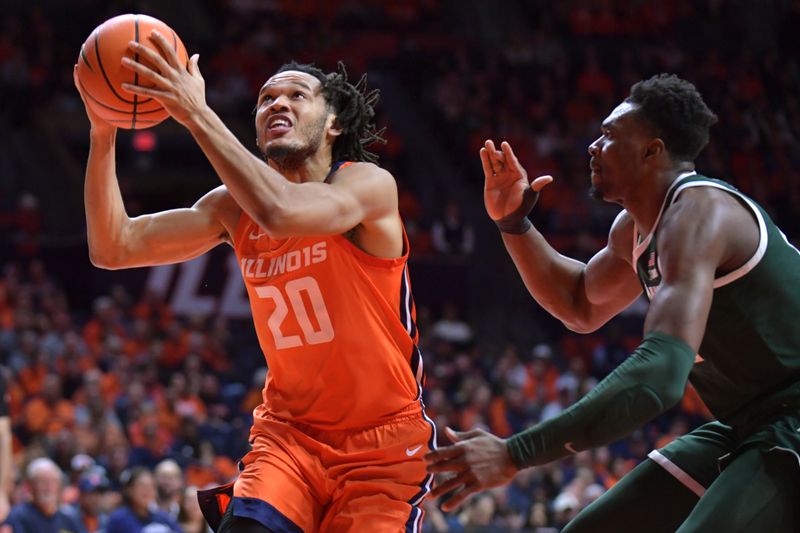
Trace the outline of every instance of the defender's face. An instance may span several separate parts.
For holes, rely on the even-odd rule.
[[[589,146],[592,196],[606,201],[622,203],[630,189],[640,182],[645,171],[645,157],[648,143],[652,138],[636,114],[639,106],[623,101],[601,124],[601,136]]]
[[[257,134],[257,143],[260,150],[268,159],[279,158],[284,154],[313,151],[321,144],[327,126],[333,122],[322,94],[320,81],[312,75],[297,71],[284,71],[270,78],[260,90],[257,103],[255,123]]]

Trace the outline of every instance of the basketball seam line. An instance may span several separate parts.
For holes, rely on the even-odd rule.
[[[94,95],[92,95],[83,83],[79,80],[81,87],[84,91],[86,95],[90,97],[95,103],[102,107],[115,112],[123,114],[131,114],[131,111],[122,109],[118,109],[110,106],[97,99]],[[162,111],[164,107],[158,107],[160,108],[144,111],[137,111],[139,115],[156,113]]]
[[[133,100],[133,109],[131,121],[131,125],[132,129],[136,129],[136,124],[138,101],[138,94],[134,93]],[[139,21],[138,16],[134,16],[135,43],[139,44]],[[138,85],[138,72],[134,72],[134,85]],[[139,59],[138,51],[134,55],[134,59],[137,63]]]
[[[91,72],[95,72],[94,71],[89,62],[85,52],[84,45],[81,45],[81,47],[80,54],[84,62]]]
[[[102,74],[107,84],[111,91],[118,99],[127,104],[132,104],[133,101],[125,99],[116,92],[113,85],[110,81],[104,69],[100,55],[99,44],[99,39],[100,29],[98,28],[95,32],[95,52],[96,58]],[[149,102],[153,98],[148,98],[138,103],[143,104]],[[130,111],[125,111],[125,113],[130,113]]]

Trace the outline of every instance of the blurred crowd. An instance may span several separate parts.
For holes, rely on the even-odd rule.
[[[82,320],[40,260],[6,264],[0,279],[0,348],[8,378],[17,484],[11,499],[19,507],[55,499],[79,515],[87,531],[128,531],[112,528],[115,510],[138,504],[140,510],[157,507],[177,521],[197,516],[192,495],[197,489],[227,482],[237,477],[236,462],[246,451],[252,409],[260,403],[266,369],[244,384],[232,370],[247,354],[232,348],[227,320],[216,316],[179,317],[152,291],[132,297],[121,285],[95,300],[91,314]],[[541,343],[531,347],[487,345],[475,337],[473,327],[454,304],[445,302],[439,315],[422,306],[417,317],[428,371],[425,399],[428,413],[439,428],[484,428],[504,437],[557,414],[582,396],[638,344],[637,336],[624,334],[623,319],[603,334],[564,337],[558,344]],[[576,511],[612,485],[654,446],[662,445],[707,418],[707,413],[690,389],[680,407],[624,441],[542,468],[521,473],[512,486],[476,498],[461,513],[445,516],[428,502],[429,521],[437,531],[458,531],[460,527],[480,525],[504,530],[563,525]],[[640,322],[642,318],[633,312],[625,320]],[[156,512],[150,519],[168,520]]]
[[[412,255],[438,257],[448,274],[486,259],[478,229],[483,223],[457,197],[480,203],[481,176],[476,153],[485,138],[509,140],[530,175],[551,174],[556,177],[532,217],[556,249],[584,261],[601,247],[617,209],[588,200],[586,147],[598,133],[599,123],[638,79],[666,70],[693,81],[721,120],[698,164],[699,171],[731,182],[765,206],[793,242],[800,238],[800,42],[797,37],[800,9],[794,1],[761,2],[758,16],[741,3],[712,0],[636,1],[506,2],[503,11],[441,0],[367,1],[235,1],[209,2],[179,28],[183,38],[199,49],[210,102],[218,111],[249,117],[253,97],[266,75],[290,57],[330,68],[343,58],[352,72],[393,73],[414,103],[417,128],[431,132],[448,170],[444,176],[462,196],[401,183],[401,206],[412,241]],[[15,180],[0,180],[0,358],[9,383],[16,472],[11,525],[37,509],[63,513],[65,522],[92,532],[137,531],[132,515],[185,532],[205,531],[193,495],[200,488],[233,480],[246,446],[252,408],[260,402],[266,368],[245,382],[239,367],[252,368],[253,347],[244,350],[233,338],[231,321],[216,315],[177,316],[160,295],[151,292],[131,293],[121,284],[93,296],[91,308],[77,308],[69,299],[58,266],[43,261],[48,230],[41,201]],[[593,335],[572,335],[533,306],[529,310],[545,332],[536,343],[502,342],[484,336],[484,312],[464,307],[452,294],[431,294],[417,312],[427,376],[426,407],[440,429],[481,427],[504,437],[558,413],[581,397],[639,344],[645,304],[641,301]],[[426,501],[426,531],[509,531],[554,532],[656,448],[709,418],[691,387],[680,405],[624,440],[544,467],[522,471],[509,486],[478,495],[455,513],[444,515],[433,501]],[[39,109],[68,112],[80,105],[70,83],[74,49],[56,42],[79,42],[100,19],[97,1],[74,2],[73,24],[63,25],[49,3],[0,20],[0,86],[5,102],[0,128],[20,124]],[[381,160],[401,178],[414,156],[391,130]],[[125,2],[109,16],[124,11],[150,12],[148,2]],[[386,97],[379,119],[387,122],[393,103]],[[423,272],[436,280],[436,267]],[[504,306],[504,294],[493,305]]]

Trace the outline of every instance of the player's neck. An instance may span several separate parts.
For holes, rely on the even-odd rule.
[[[669,189],[679,176],[694,169],[694,165],[689,163],[681,163],[675,166],[657,173],[652,179],[645,182],[627,198],[624,206],[633,219],[639,232],[643,235],[648,234],[653,228],[657,221]]]
[[[332,162],[330,153],[322,153],[318,152],[303,162],[300,166],[293,168],[282,167],[272,160],[270,160],[270,166],[282,174],[288,180],[294,183],[319,182],[324,181],[331,169]]]

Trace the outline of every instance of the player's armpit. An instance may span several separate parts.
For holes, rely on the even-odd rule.
[[[119,235],[115,237],[112,246],[93,246],[90,238],[90,258],[95,266],[108,269],[117,269],[175,263],[191,259],[198,256],[225,241],[230,241],[229,232],[233,231],[240,210],[223,186],[206,194],[191,207],[160,212],[132,218],[123,226]]]

